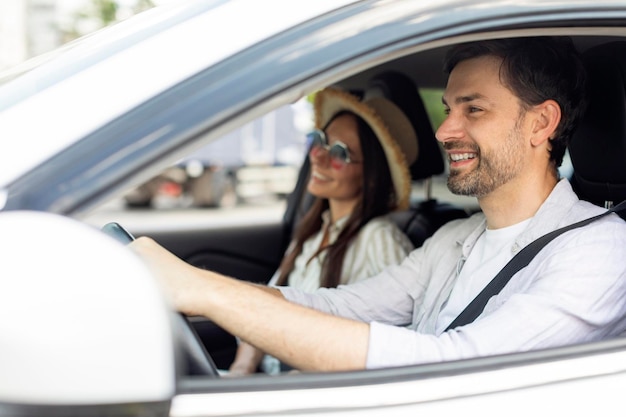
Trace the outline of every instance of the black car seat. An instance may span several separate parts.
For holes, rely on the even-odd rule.
[[[377,75],[371,79],[365,95],[379,94],[389,99],[399,106],[410,119],[418,139],[418,157],[410,167],[412,182],[422,181],[426,183],[425,190],[426,194],[411,203],[410,209],[392,213],[391,217],[399,227],[410,239],[415,247],[420,247],[437,229],[450,220],[467,217],[468,213],[462,208],[448,203],[440,202],[432,197],[431,190],[432,177],[443,173],[445,169],[443,155],[434,134],[433,128],[416,85],[410,78],[400,72],[388,71]]]
[[[587,110],[570,142],[569,151],[574,171],[571,180],[574,189],[580,198],[601,206],[610,207],[626,199],[626,42],[617,41],[593,47],[583,53],[583,60],[588,71],[587,90]]]
[[[386,72],[373,77],[370,81],[367,89],[363,91],[350,91],[358,96],[373,95],[381,95],[396,103],[405,113],[412,122],[418,138],[418,157],[410,168],[413,182],[426,181],[426,195],[422,198],[412,202],[410,209],[392,213],[391,217],[417,248],[441,226],[452,219],[468,217],[468,213],[462,208],[446,203],[439,202],[431,196],[429,186],[431,178],[444,172],[444,163],[443,156],[438,143],[435,138],[432,127],[416,85],[404,74],[397,72]],[[284,220],[285,228],[285,248],[290,240],[294,226],[312,202],[312,196],[305,191],[310,167],[306,157],[295,190],[288,198]]]

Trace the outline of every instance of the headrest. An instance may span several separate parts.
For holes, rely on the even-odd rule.
[[[573,136],[569,148],[574,170],[572,184],[580,198],[604,207],[606,202],[611,202],[615,205],[626,199],[626,42],[613,42],[591,48],[583,54],[583,60],[588,73],[587,92],[588,101],[587,110],[580,122],[579,128]]]
[[[444,162],[442,154],[424,105],[415,83],[407,76],[399,72],[389,71],[377,75],[371,79],[365,93],[365,97],[380,95],[394,102],[407,116],[411,122],[416,133],[419,151],[417,158],[410,167],[411,177],[414,181],[425,179],[444,172]]]

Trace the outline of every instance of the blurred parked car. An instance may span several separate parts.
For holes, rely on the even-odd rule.
[[[170,206],[215,207],[232,207],[238,203],[263,198],[283,198],[293,190],[297,179],[299,168],[305,157],[305,132],[296,125],[296,117],[303,118],[290,106],[283,106],[253,121],[194,152],[177,163],[125,194],[124,199],[128,207],[152,207],[160,198],[166,200]],[[312,114],[301,106],[300,110],[312,125]]]
[[[601,190],[626,190],[625,69],[626,1],[532,0],[517,2],[498,0],[319,0],[307,2],[282,0],[178,0],[143,13],[0,75],[0,134],[4,145],[0,157],[0,244],[4,267],[0,280],[0,415],[241,416],[353,416],[448,415],[466,413],[528,415],[622,414],[621,388],[626,382],[626,339],[618,338],[597,343],[443,363],[342,373],[291,373],[274,377],[218,378],[214,367],[227,368],[236,347],[236,339],[207,320],[191,317],[192,328],[170,311],[145,268],[122,246],[84,221],[94,209],[147,181],[213,141],[282,106],[289,105],[330,84],[364,93],[374,77],[393,71],[406,75],[424,92],[441,91],[446,82],[441,70],[442,57],[452,45],[470,40],[539,35],[570,35],[581,52],[596,54],[587,63],[602,82],[594,85],[604,122],[589,125],[580,134],[594,139],[578,161],[573,158],[572,181],[609,184]],[[278,265],[301,213],[307,167],[304,163],[280,220],[183,228],[174,222],[152,230],[142,230],[187,262],[251,282],[267,282]],[[408,234],[412,220],[420,220],[422,227],[413,241],[418,245],[444,222],[467,214],[468,208],[429,192],[446,170],[427,118],[422,114],[419,125],[420,157],[412,169],[414,182],[426,185],[424,195],[415,195],[411,210],[399,214],[398,222]],[[585,194],[581,186],[581,196],[601,205],[606,196]],[[204,364],[192,373],[193,357]]]
[[[236,173],[219,165],[206,164],[197,160],[191,160],[167,168],[161,173],[135,188],[132,189],[124,195],[124,200],[128,208],[151,208],[160,200],[166,200],[165,206],[173,207],[231,207],[237,204],[238,199],[235,187]]]

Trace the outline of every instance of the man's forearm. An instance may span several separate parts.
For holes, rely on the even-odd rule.
[[[284,299],[284,297],[279,289],[265,285],[249,283],[254,287],[257,288],[267,293],[276,297]]]
[[[199,287],[195,293],[195,308],[226,330],[260,349],[301,370],[338,370],[361,369],[365,368],[370,325],[354,321],[328,315],[286,301],[277,289],[248,284],[210,272],[197,269]]]

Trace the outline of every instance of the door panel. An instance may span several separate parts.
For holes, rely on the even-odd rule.
[[[181,258],[191,264],[205,269],[209,269],[242,280],[258,283],[267,283],[277,268],[282,257],[285,243],[283,222],[254,225],[246,224],[218,228],[187,230],[149,231],[143,234],[151,237]],[[227,369],[234,358],[237,345],[236,340],[233,336],[212,322],[200,317],[194,317],[190,320],[219,369]]]
[[[207,229],[158,231],[145,233],[184,260],[193,265],[218,272],[235,278],[258,283],[267,283],[278,266],[284,252],[284,229],[282,223],[233,226]]]

